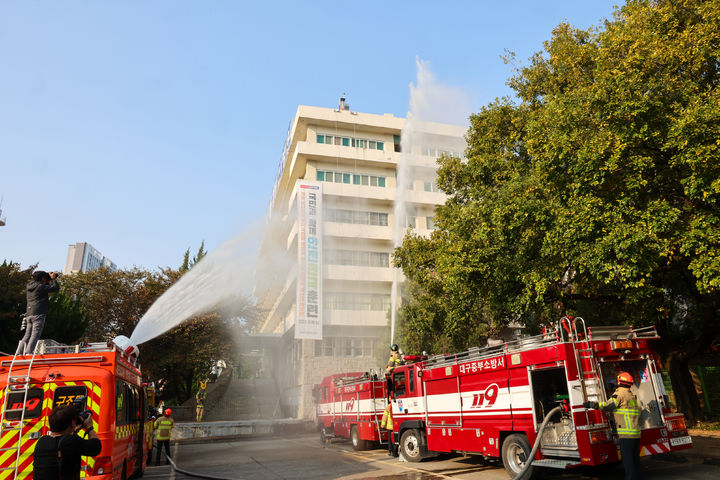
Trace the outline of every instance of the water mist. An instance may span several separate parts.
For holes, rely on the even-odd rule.
[[[186,320],[196,315],[202,314],[217,308],[227,307],[229,303],[242,297],[249,298],[252,292],[254,280],[253,276],[259,241],[262,231],[259,223],[254,225],[208,254],[196,264],[162,295],[154,302],[136,326],[131,336],[131,341],[136,345],[146,342],[179,325]]]
[[[409,84],[410,94],[409,108],[406,121],[401,134],[401,157],[397,167],[396,181],[397,185],[394,207],[394,221],[393,244],[395,248],[401,245],[408,226],[408,195],[416,178],[416,167],[428,163],[422,157],[424,148],[431,147],[463,155],[466,146],[463,138],[455,138],[445,145],[438,145],[437,125],[431,123],[440,123],[467,127],[471,109],[467,94],[459,89],[438,83],[431,70],[428,62],[416,58],[417,75],[416,84]],[[391,294],[391,343],[394,342],[400,283],[400,272],[396,267],[393,272],[393,280]]]

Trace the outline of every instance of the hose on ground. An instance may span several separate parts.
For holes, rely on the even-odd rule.
[[[237,478],[224,477],[211,475],[207,474],[188,471],[184,469],[179,468],[171,457],[165,455],[166,458],[170,463],[173,469],[177,472],[193,477],[211,480],[241,480]]]
[[[527,458],[525,464],[522,469],[512,480],[521,480],[525,474],[532,464],[538,449],[539,449],[542,437],[542,434],[547,424],[552,417],[558,412],[562,411],[563,407],[561,406],[557,406],[550,411],[545,417],[537,433],[536,439],[532,449]]]

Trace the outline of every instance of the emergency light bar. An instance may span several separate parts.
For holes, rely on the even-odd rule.
[[[628,340],[620,341],[615,340],[610,342],[611,344],[611,349],[614,350],[631,350],[633,347],[632,341]]]

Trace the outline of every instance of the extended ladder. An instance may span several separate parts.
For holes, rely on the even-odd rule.
[[[0,415],[0,437],[9,431],[17,431],[17,438],[15,444],[8,447],[1,448],[0,453],[16,450],[14,466],[2,468],[0,471],[14,470],[13,478],[17,478],[18,469],[20,465],[21,452],[23,432],[25,424],[25,416],[31,377],[31,371],[39,345],[39,341],[34,348],[30,361],[27,364],[27,374],[23,377],[13,377],[12,372],[19,356],[25,357],[17,353],[13,356],[8,373],[2,412]],[[9,408],[11,392],[24,391],[22,402],[20,408]],[[18,421],[6,421],[6,413],[20,412],[20,417]]]
[[[584,401],[590,400],[601,401],[601,386],[599,382],[598,371],[596,367],[596,361],[592,346],[584,320],[580,317],[572,318],[564,317],[561,321],[560,329],[564,329],[573,348],[578,375],[578,379],[581,387]],[[585,410],[586,424],[590,426],[590,417],[586,408]],[[581,331],[578,330],[578,326],[581,326]],[[562,336],[562,330],[558,333]]]

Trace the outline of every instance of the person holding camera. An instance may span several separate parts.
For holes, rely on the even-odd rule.
[[[50,433],[40,438],[35,446],[33,464],[33,480],[79,480],[81,469],[81,456],[87,456],[94,457],[100,454],[102,446],[97,434],[93,429],[92,415],[88,414],[84,417],[79,416],[78,409],[72,405],[61,405],[53,408],[49,416]],[[82,427],[85,431],[87,439],[82,438],[76,434]]]
[[[33,280],[27,284],[27,303],[26,312],[21,329],[25,328],[25,333],[19,344],[15,354],[18,355],[29,355],[33,353],[36,345],[42,333],[46,319],[49,303],[49,294],[55,292],[59,291],[59,285],[56,278],[58,274],[54,272],[49,273],[38,270],[32,274]]]

